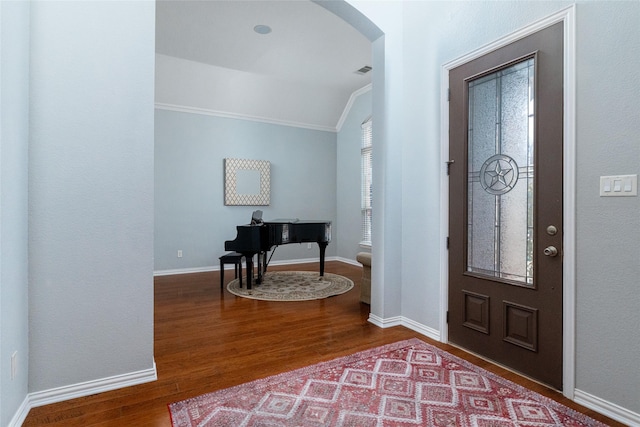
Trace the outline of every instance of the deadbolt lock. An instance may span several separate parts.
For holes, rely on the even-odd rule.
[[[552,236],[556,235],[558,230],[557,229],[555,226],[551,225],[549,225],[546,230],[547,234],[551,236]]]

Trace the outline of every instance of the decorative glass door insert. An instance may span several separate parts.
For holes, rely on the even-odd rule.
[[[534,148],[534,111],[535,55],[513,65],[468,81],[468,184],[467,273],[476,276],[485,276],[522,286],[533,286],[533,242]]]

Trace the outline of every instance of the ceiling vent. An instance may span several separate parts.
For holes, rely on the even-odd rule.
[[[367,65],[359,69],[354,73],[362,75],[366,74],[372,70],[372,67]]]

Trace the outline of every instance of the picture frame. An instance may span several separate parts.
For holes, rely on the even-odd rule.
[[[254,160],[246,159],[224,158],[224,204],[227,206],[268,206],[270,203],[270,162],[263,160]]]

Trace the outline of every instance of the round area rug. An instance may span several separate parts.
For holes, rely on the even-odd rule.
[[[252,283],[252,290],[246,290],[246,281],[243,277],[243,287],[239,288],[239,280],[235,279],[228,284],[227,288],[231,293],[242,297],[261,300],[278,301],[295,301],[320,299],[345,293],[354,287],[354,283],[350,279],[336,274],[326,273],[321,277],[318,272],[294,271],[276,271],[265,273],[261,284]]]

